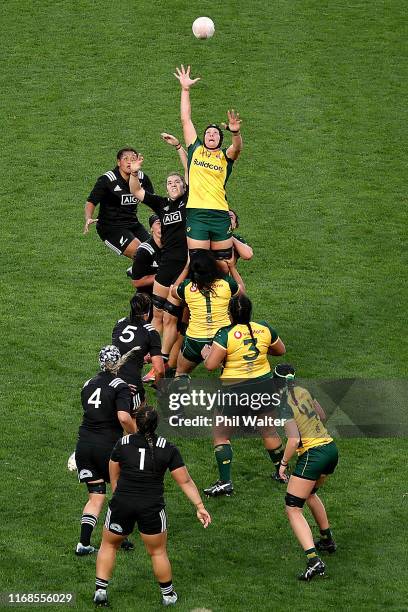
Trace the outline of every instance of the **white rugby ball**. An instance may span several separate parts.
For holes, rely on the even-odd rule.
[[[215,27],[214,23],[210,18],[206,17],[198,17],[194,22],[192,26],[192,30],[195,37],[199,39],[207,39],[213,36],[215,31]]]

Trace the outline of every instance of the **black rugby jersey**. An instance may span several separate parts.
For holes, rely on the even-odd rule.
[[[147,506],[152,500],[163,501],[164,486],[163,482],[166,470],[172,471],[185,465],[177,447],[161,436],[153,436],[153,447],[154,461],[148,444],[143,434],[137,433],[125,436],[117,441],[111,455],[111,460],[120,463],[120,474],[115,495],[126,494],[136,494],[145,501]]]
[[[98,178],[96,183],[87,200],[96,206],[100,203],[100,209],[98,215],[97,227],[127,227],[139,223],[137,216],[137,207],[140,202],[135,196],[130,193],[129,184],[121,175],[118,166]],[[139,170],[139,180],[144,189],[154,192],[153,186],[148,176]]]
[[[123,429],[117,417],[117,411],[123,411],[132,414],[133,404],[131,393],[128,385],[118,376],[102,371],[84,384],[81,393],[81,397],[84,414],[82,423],[79,429],[79,439],[98,444],[113,444],[123,434]]]
[[[131,278],[134,280],[138,280],[145,276],[157,274],[162,254],[162,249],[157,244],[152,236],[145,242],[140,244],[133,258],[132,271]],[[152,293],[152,286],[150,287],[145,287],[139,289],[143,291],[147,293]]]
[[[123,355],[135,347],[141,347],[119,370],[118,375],[128,383],[135,385],[142,384],[141,374],[144,363],[143,357],[148,353],[152,356],[161,355],[161,341],[160,336],[152,325],[142,320],[136,323],[132,323],[129,318],[122,318],[115,324],[112,334],[112,343],[119,348],[121,355]]]
[[[186,205],[188,197],[188,189],[185,194],[176,200],[172,200],[168,197],[164,197],[153,194],[146,191],[143,203],[147,205],[160,217],[161,227],[162,255],[174,259],[186,260],[187,256],[186,221]]]

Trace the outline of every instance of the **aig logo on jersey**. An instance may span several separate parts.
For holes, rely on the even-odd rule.
[[[182,221],[181,213],[179,210],[177,211],[165,214],[163,218],[163,224],[166,225],[177,223]]]
[[[122,206],[133,205],[140,203],[140,200],[134,196],[130,194],[122,194],[121,197],[121,204]]]

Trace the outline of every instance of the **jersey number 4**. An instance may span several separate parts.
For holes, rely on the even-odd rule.
[[[90,404],[94,405],[94,409],[98,409],[102,402],[100,399],[101,392],[101,388],[97,388],[92,394],[89,398],[87,403]]]

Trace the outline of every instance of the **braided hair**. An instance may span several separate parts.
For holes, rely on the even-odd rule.
[[[148,294],[138,292],[130,299],[130,308],[131,306],[130,315],[130,320],[132,323],[136,323],[142,319],[143,319],[144,315],[149,313],[151,305],[151,299]]]
[[[212,286],[217,279],[220,278],[220,272],[217,266],[216,259],[211,251],[203,249],[198,249],[191,255],[191,259],[189,273],[189,277],[192,283],[199,291],[205,295],[205,293],[213,293],[213,289]]]
[[[148,405],[144,405],[137,410],[135,416],[138,432],[143,435],[148,445],[153,465],[153,471],[156,471],[154,448],[156,438],[155,433],[159,419],[158,414],[154,407]]]
[[[250,322],[252,315],[252,302],[245,294],[241,294],[236,296],[232,297],[229,303],[229,311],[231,320],[233,325],[241,324],[245,324],[247,327],[255,347],[256,346],[256,342]]]

